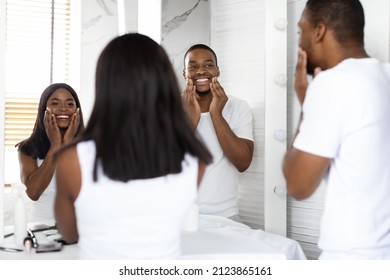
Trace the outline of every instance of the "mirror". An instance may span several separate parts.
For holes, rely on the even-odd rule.
[[[184,81],[182,74],[184,53],[190,45],[197,43],[204,43],[213,47],[216,51],[221,63],[220,68],[222,72],[220,80],[228,94],[235,94],[239,97],[248,101],[255,111],[256,135],[264,135],[264,73],[262,69],[264,61],[259,61],[258,56],[254,55],[262,45],[261,36],[252,36],[257,32],[255,25],[252,30],[247,28],[252,23],[251,19],[257,19],[256,24],[264,25],[262,18],[255,14],[250,14],[246,21],[242,19],[242,14],[238,13],[233,19],[230,14],[224,15],[231,18],[231,22],[241,22],[245,24],[242,32],[236,34],[237,39],[234,43],[238,52],[231,56],[232,52],[225,53],[218,51],[226,47],[213,38],[217,35],[216,26],[216,21],[212,21],[212,11],[217,9],[216,1],[206,0],[186,0],[182,1],[170,0],[154,0],[138,2],[139,0],[103,1],[72,1],[71,7],[82,20],[76,18],[74,22],[81,22],[80,26],[72,27],[71,32],[82,35],[74,40],[80,44],[79,57],[80,69],[74,68],[72,72],[72,86],[80,93],[80,98],[86,122],[92,109],[94,94],[94,76],[97,57],[106,43],[123,30],[123,24],[125,24],[124,30],[131,31],[136,27],[140,30],[144,30],[142,24],[151,24],[152,20],[145,20],[150,15],[150,9],[142,10],[140,3],[147,2],[149,6],[157,7],[154,3],[161,3],[161,23],[156,22],[161,32],[161,43],[167,51],[175,68],[179,84],[183,87]],[[243,178],[244,184],[255,186],[263,183],[264,150],[263,152],[264,143],[260,143],[255,150],[256,158],[247,178]],[[227,8],[244,12],[254,10],[264,14],[265,8],[264,1],[252,1],[253,5],[249,7],[237,0],[237,7],[227,4]],[[12,167],[6,175],[12,178],[11,183],[19,178],[18,164],[16,151],[12,151],[10,155],[6,154],[6,160]],[[263,186],[253,188],[260,203],[253,203],[254,213],[261,212],[262,203],[260,197]],[[248,56],[243,60],[258,61],[256,72],[251,69],[251,64],[244,64],[240,62],[240,57],[245,54]],[[241,43],[256,39],[256,48],[251,48],[249,53],[246,49],[247,45]],[[259,218],[250,219],[246,221],[256,227],[263,227]],[[134,16],[134,9],[138,10],[138,15],[144,19],[136,24],[129,15]],[[1,14],[5,13],[4,0],[1,4]],[[244,89],[242,81],[250,81]],[[253,91],[260,88],[262,92]],[[5,17],[0,17],[4,22]],[[5,216],[0,212],[0,217]],[[0,115],[4,116],[4,112]]]

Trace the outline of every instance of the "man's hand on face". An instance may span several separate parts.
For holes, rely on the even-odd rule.
[[[199,121],[201,113],[201,110],[198,102],[196,98],[196,87],[193,83],[192,79],[188,79],[187,78],[185,87],[182,95],[184,107],[187,113],[192,124],[196,127]]]
[[[224,107],[228,100],[228,98],[223,88],[220,84],[217,79],[218,78],[213,76],[212,81],[210,84],[210,88],[213,96],[212,103],[211,101],[209,112],[210,110],[210,114],[215,113],[222,114],[222,111]]]
[[[296,92],[297,97],[301,105],[303,104],[306,95],[306,91],[308,86],[307,75],[307,53],[301,48],[299,48],[298,53],[298,60],[296,65],[295,78],[294,88]],[[314,77],[316,77],[316,75],[322,71],[320,67],[316,67],[314,71]]]

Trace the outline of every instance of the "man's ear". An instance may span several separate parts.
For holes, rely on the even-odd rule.
[[[327,26],[321,23],[317,25],[316,29],[316,33],[315,42],[318,43],[322,41],[323,41],[324,38],[327,32]]]
[[[218,71],[216,75],[216,77],[219,77],[220,75],[219,67],[217,65],[217,71]]]
[[[183,69],[183,76],[185,80],[187,79],[186,76],[186,71],[187,70]]]

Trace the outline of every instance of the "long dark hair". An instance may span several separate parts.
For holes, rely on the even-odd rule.
[[[62,88],[68,90],[74,99],[76,103],[76,107],[80,109],[80,122],[77,130],[76,137],[80,134],[84,127],[83,117],[80,102],[77,94],[73,88],[69,85],[64,83],[53,83],[46,88],[41,95],[38,110],[36,121],[31,136],[15,145],[15,147],[18,147],[18,151],[20,151],[36,159],[44,159],[50,147],[50,141],[47,136],[44,124],[44,115],[47,108],[47,102],[51,95],[57,90]]]
[[[211,155],[207,149],[197,137],[191,127],[183,107],[180,91],[176,76],[165,50],[153,40],[144,35],[134,33],[117,37],[110,42],[102,52],[98,60],[96,72],[95,97],[95,103],[86,129],[79,141],[94,140],[96,147],[96,156],[94,166],[93,179],[97,181],[97,168],[98,162],[102,164],[104,174],[114,180],[126,182],[133,179],[144,179],[182,172],[182,162],[186,153],[193,155],[208,164],[211,160]]]

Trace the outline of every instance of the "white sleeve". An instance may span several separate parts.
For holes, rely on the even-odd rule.
[[[303,119],[299,128],[299,132],[295,140],[293,145],[296,149],[323,157],[334,158],[338,152],[341,143],[343,122],[342,93],[345,87],[342,82],[329,73],[320,73],[312,82],[308,87],[306,97],[303,106]]]
[[[241,101],[238,107],[238,111],[235,124],[232,130],[235,133],[237,137],[247,139],[253,141],[254,141],[253,132],[253,116],[252,111],[248,104],[244,101],[241,100]]]

